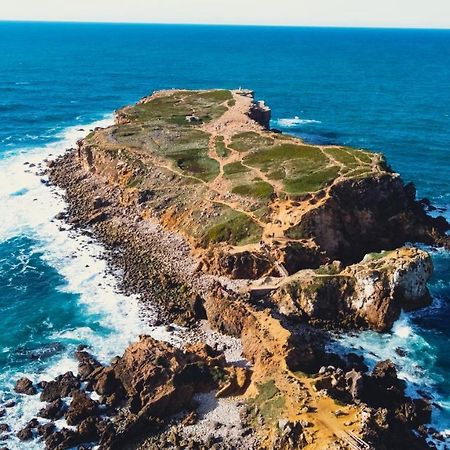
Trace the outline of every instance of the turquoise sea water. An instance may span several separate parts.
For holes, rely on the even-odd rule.
[[[61,225],[51,219],[65,207],[59,193],[48,188],[25,162],[35,164],[50,154],[60,154],[97,121],[107,125],[110,112],[157,89],[176,87],[186,88],[243,87],[252,89],[273,108],[273,126],[299,135],[313,142],[344,144],[384,152],[394,168],[416,184],[420,198],[426,196],[450,218],[450,68],[450,31],[273,28],[192,26],[0,23],[0,399],[12,398],[11,384],[21,374],[41,373],[48,377],[75,366],[69,355],[78,343],[89,343],[103,360],[121,351],[142,329],[135,301],[114,293],[115,279],[105,273],[104,263],[96,258],[102,248],[88,244],[89,238],[58,229]],[[390,335],[367,333],[343,339],[344,346],[362,346],[382,358],[393,357],[412,387],[429,390],[442,408],[433,418],[440,429],[450,429],[450,253],[432,250],[436,270],[431,287],[434,300],[431,308],[403,317]],[[19,428],[37,406],[29,400],[16,399],[20,406],[5,419]],[[397,346],[407,350],[406,358],[395,353]]]

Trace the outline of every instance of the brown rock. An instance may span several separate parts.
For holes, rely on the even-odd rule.
[[[37,393],[36,389],[33,384],[32,381],[27,378],[23,377],[25,378],[20,378],[16,383],[14,388],[15,392],[19,393],[20,394],[30,395],[34,395]]]
[[[72,392],[79,388],[80,384],[78,378],[74,376],[72,372],[68,372],[63,375],[58,376],[55,380],[46,383],[44,387],[40,397],[41,401],[53,402],[58,399],[70,396]]]
[[[87,352],[83,350],[78,350],[75,354],[75,356],[79,362],[78,369],[78,374],[81,380],[84,381],[88,380],[91,374],[98,368],[102,367],[100,363],[91,355]]]
[[[99,420],[94,417],[88,417],[79,424],[77,428],[77,433],[79,434],[80,438],[83,442],[92,442],[96,441],[99,437],[99,433],[97,428]]]
[[[65,417],[68,425],[77,425],[83,420],[89,417],[98,415],[98,402],[94,401],[83,392],[81,391],[75,391],[73,394],[72,400],[66,413],[65,412]]]
[[[49,437],[54,431],[55,430],[55,426],[52,422],[41,425],[38,426],[37,429],[38,434],[44,438],[45,439]]]
[[[48,419],[56,420],[62,417],[63,415],[63,403],[60,398],[56,400],[46,405],[46,406],[39,411],[37,415],[40,417]]]
[[[22,429],[16,434],[20,441],[28,441],[32,439],[33,438],[33,434],[31,429],[26,427]]]
[[[94,389],[99,395],[103,395],[107,396],[113,394],[118,387],[119,383],[115,376],[114,368],[109,367],[103,369],[100,373],[97,378],[96,384],[94,385]]]
[[[46,449],[51,450],[61,450],[65,449],[70,448],[80,443],[75,432],[64,427],[61,431],[57,431],[50,434],[45,440]]]

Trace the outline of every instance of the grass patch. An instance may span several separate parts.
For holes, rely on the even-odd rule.
[[[209,91],[201,92],[194,95],[197,96],[202,99],[212,102],[217,103],[224,103],[224,102],[233,100],[233,96],[229,90],[211,90],[213,91]]]
[[[305,194],[311,192],[315,192],[325,187],[333,182],[339,175],[339,167],[335,166],[332,166],[304,176],[292,179],[286,179],[284,183],[286,192],[293,194]]]
[[[194,176],[204,181],[211,181],[219,175],[220,171],[220,166],[217,161],[207,156],[207,149],[200,151],[194,149],[189,151],[185,151],[181,153],[170,154],[169,157],[175,161],[178,168],[189,175]]]
[[[231,175],[249,172],[250,170],[246,167],[241,164],[241,162],[237,161],[239,162],[235,162],[227,164],[223,167],[224,173],[226,175]]]
[[[257,242],[260,240],[262,232],[261,228],[249,217],[245,214],[230,210],[232,213],[223,217],[225,220],[213,226],[207,230],[203,239],[205,244],[214,243],[227,242],[233,245],[245,245],[251,243]]]
[[[263,181],[257,181],[250,184],[245,184],[237,186],[232,189],[232,192],[239,195],[253,197],[262,199],[264,198],[268,198],[274,193],[273,188],[270,184]]]
[[[232,138],[230,148],[240,152],[246,152],[251,150],[255,150],[259,148],[268,146],[273,145],[274,141],[273,138],[252,131],[235,134]]]
[[[258,407],[258,409],[267,424],[273,424],[281,417],[285,406],[285,399],[275,384],[274,380],[271,380],[257,386],[258,393],[256,397],[249,402]]]
[[[121,113],[126,116],[129,121],[142,123],[163,121],[161,122],[172,123],[188,127],[199,123],[195,122],[190,123],[186,121],[186,116],[195,115],[199,117],[202,122],[208,122],[221,116],[228,109],[223,103],[232,99],[232,95],[230,91],[226,90],[216,90],[214,91],[176,91],[168,95],[153,98],[144,103],[123,109]]]
[[[224,137],[222,136],[218,136],[215,142],[215,146],[216,154],[221,158],[225,158],[229,156],[230,152],[226,146],[224,142]]]
[[[370,153],[360,150],[354,149],[347,147],[341,147],[337,148],[330,148],[323,150],[328,154],[342,164],[349,170],[354,169],[359,167],[363,168],[367,171],[370,170],[370,165],[372,162],[372,156]]]

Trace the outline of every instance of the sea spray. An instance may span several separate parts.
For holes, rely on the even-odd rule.
[[[30,420],[43,405],[37,396],[23,396],[14,394],[13,385],[19,377],[26,376],[34,381],[49,380],[70,370],[76,372],[77,365],[72,355],[78,344],[88,345],[93,354],[103,362],[107,362],[114,356],[122,353],[126,346],[144,332],[168,339],[160,330],[147,328],[139,316],[138,298],[134,296],[126,296],[117,292],[117,278],[107,270],[107,262],[102,257],[104,249],[87,235],[71,229],[54,217],[66,207],[61,190],[48,185],[44,171],[46,158],[53,158],[63,153],[85,134],[87,129],[110,124],[112,119],[108,118],[84,127],[71,127],[62,134],[59,142],[50,144],[44,147],[9,155],[0,161],[0,218],[0,244],[7,244],[16,239],[23,239],[23,248],[16,266],[8,267],[12,272],[17,271],[24,273],[33,269],[44,271],[46,266],[56,271],[60,278],[54,289],[55,298],[39,298],[38,306],[48,310],[49,316],[41,325],[46,329],[47,343],[58,343],[54,347],[17,350],[14,346],[3,348],[2,356],[5,363],[0,378],[1,400],[17,402],[16,406],[8,409],[3,421],[9,424],[12,430],[8,445],[12,449],[23,449],[23,444],[13,435]],[[52,301],[75,301],[74,314],[80,315],[77,326],[72,326],[59,323],[55,327],[56,318],[51,316]],[[26,446],[31,449],[44,447],[42,442],[35,441]],[[45,337],[35,336],[41,345]],[[56,354],[43,355],[52,349]],[[70,297],[57,297],[58,292]],[[12,309],[16,305],[5,305]],[[48,282],[43,275],[42,282]],[[21,350],[23,355],[17,360]],[[11,298],[12,303],[19,299]],[[33,267],[42,263],[42,267]]]

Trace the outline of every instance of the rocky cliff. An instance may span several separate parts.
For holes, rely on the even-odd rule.
[[[271,109],[255,101],[251,91],[210,90],[206,91],[169,90],[156,93],[118,111],[114,126],[93,130],[76,148],[50,164],[50,180],[65,190],[69,206],[64,218],[73,226],[85,228],[109,248],[111,266],[122,269],[122,288],[141,296],[143,310],[150,305],[158,309],[160,322],[182,324],[201,341],[197,325],[204,319],[222,335],[231,336],[242,344],[242,360],[227,360],[222,353],[203,344],[180,349],[144,336],[108,366],[102,366],[85,351],[78,352],[80,371],[48,385],[32,386],[24,379],[18,388],[52,403],[46,407],[77,427],[77,431],[53,428],[44,432],[48,448],[63,448],[91,440],[105,448],[227,448],[374,448],[379,449],[428,448],[430,405],[426,400],[409,398],[391,362],[380,362],[372,373],[357,355],[337,355],[327,351],[330,330],[370,328],[379,331],[388,331],[403,310],[417,309],[430,303],[427,285],[433,269],[428,253],[407,245],[408,241],[447,246],[449,224],[442,218],[429,218],[412,185],[405,185],[380,154],[345,147],[308,145],[297,138],[268,130]],[[214,392],[218,399],[235,395],[240,405],[239,435],[212,429],[210,441],[201,434],[185,436],[201,418],[195,403],[197,395]],[[65,406],[60,397],[46,394],[55,390],[72,398]],[[25,439],[35,433],[36,423],[31,423],[21,435]],[[98,409],[107,408],[109,419],[98,418]],[[68,380],[75,383],[69,390],[57,387]]]

